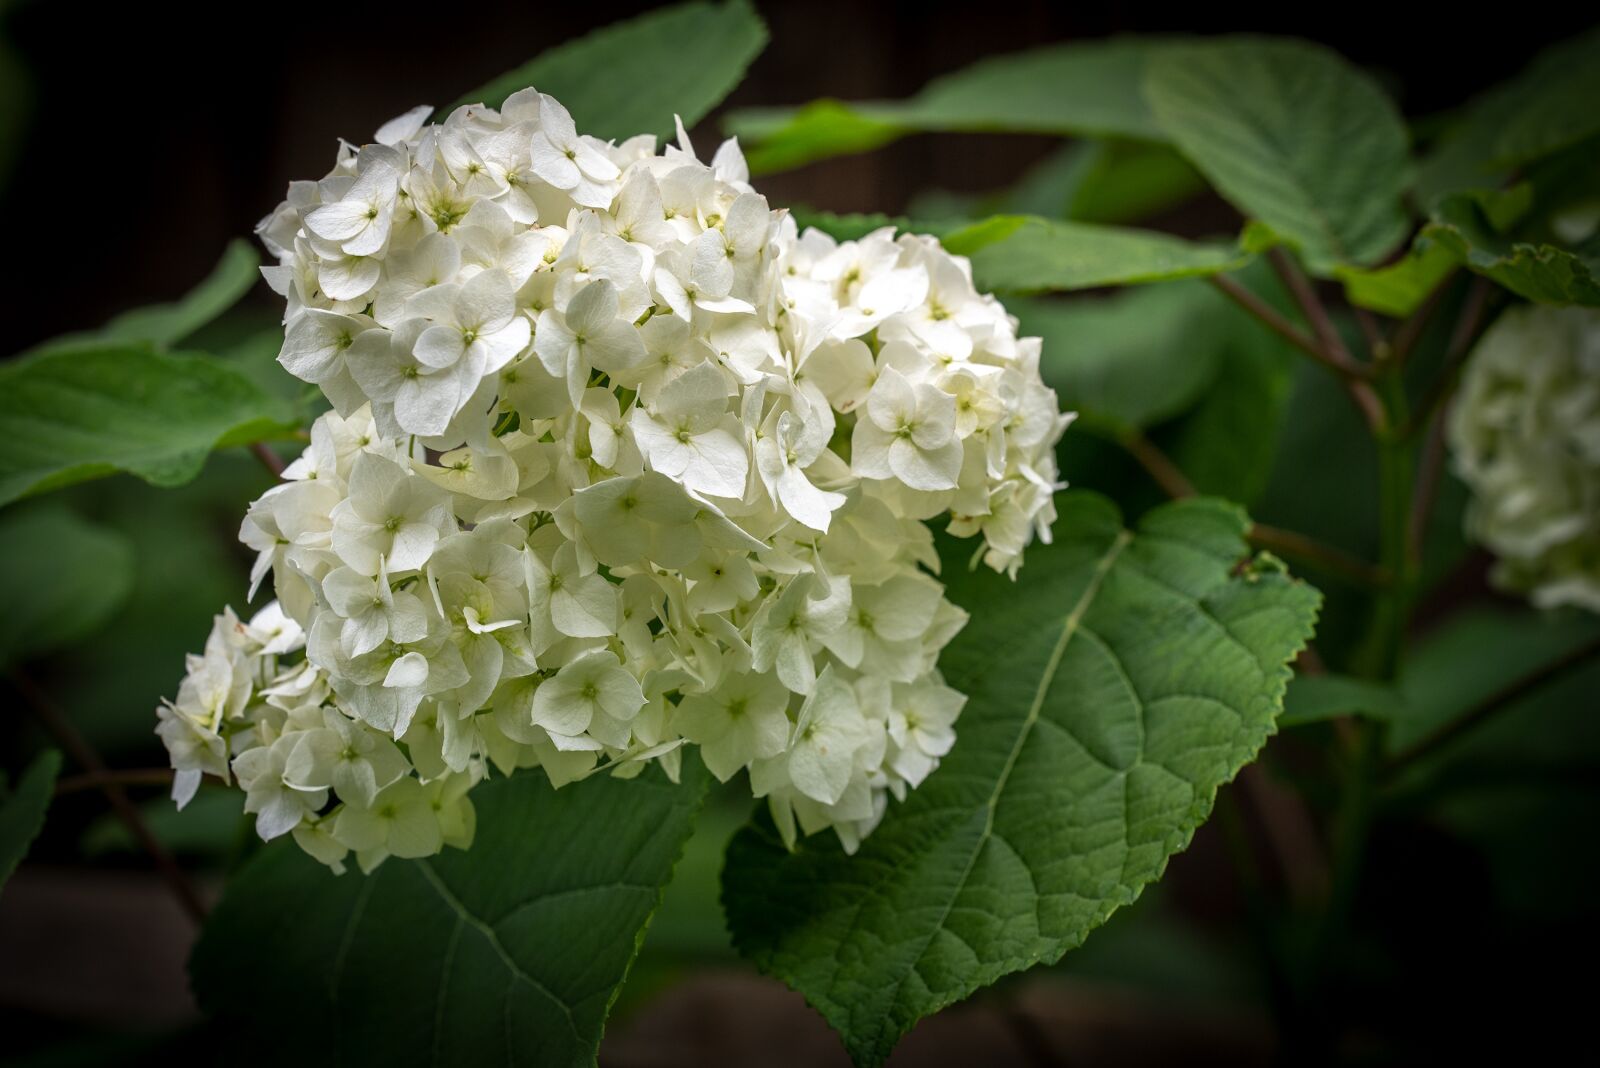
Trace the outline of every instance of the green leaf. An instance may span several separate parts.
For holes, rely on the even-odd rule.
[[[1418,197],[1426,207],[1447,193],[1498,186],[1503,173],[1549,155],[1600,132],[1600,111],[1593,104],[1600,95],[1600,64],[1594,60],[1600,45],[1599,27],[1548,49],[1516,77],[1474,100],[1440,140],[1418,170]]]
[[[1399,685],[1405,700],[1405,715],[1395,718],[1386,741],[1390,753],[1399,753],[1429,734],[1455,720],[1503,688],[1600,637],[1600,619],[1582,612],[1542,613],[1479,609],[1459,614],[1426,638],[1404,666]],[[1515,722],[1518,713],[1513,707],[1502,713],[1503,721]],[[1522,703],[1537,704],[1535,693],[1525,696]],[[1517,733],[1514,724],[1506,731]]]
[[[1092,158],[1071,195],[1066,210],[1067,218],[1083,222],[1117,224],[1132,222],[1175,207],[1207,190],[1207,182],[1184,157],[1166,145],[1132,142],[1098,142],[1093,144]]]
[[[209,276],[178,302],[134,309],[111,320],[98,335],[103,341],[122,342],[146,341],[162,349],[176,345],[219,317],[248,292],[259,278],[260,257],[252,245],[244,240],[235,238],[227,247],[222,258]]]
[[[61,767],[61,754],[54,750],[46,750],[38,755],[28,767],[12,792],[0,799],[0,888],[4,885],[26,854],[32,842],[42,829],[46,813],[52,799],[56,780]]]
[[[1311,271],[1326,277],[1339,264],[1369,265],[1385,256],[1405,235],[1409,225],[1400,200],[1409,178],[1408,134],[1392,103],[1371,80],[1329,50],[1304,42],[1259,38],[1236,38],[1165,49],[1151,59],[1144,89],[1160,125],[1225,198],[1247,215],[1261,220],[1299,250]]]
[[[6,611],[0,614],[0,668],[71,644],[94,633],[109,620],[126,601],[133,587],[134,565],[132,546],[121,533],[89,523],[63,507],[40,507],[0,515],[0,587],[7,591]]]
[[[1343,284],[1346,298],[1351,304],[1401,319],[1413,313],[1460,263],[1460,258],[1450,246],[1439,241],[1425,240],[1414,245],[1404,257],[1389,265],[1371,269],[1342,266],[1335,267],[1335,274]]]
[[[1295,349],[1219,293],[1211,295],[1218,304],[1204,325],[1196,325],[1190,344],[1215,346],[1219,371],[1198,404],[1175,424],[1157,431],[1156,439],[1200,493],[1219,496],[1252,506],[1268,485],[1287,415],[1294,369],[1301,362]],[[1283,312],[1289,309],[1289,299],[1266,264],[1258,261],[1239,273],[1236,279]]]
[[[542,52],[536,58],[462,98],[455,106],[478,103],[498,108],[509,95],[531,86],[555,97],[571,112],[579,131],[605,139],[621,140],[647,132],[666,138],[674,134],[674,113],[681,115],[686,128],[698,122],[738,84],[746,69],[767,44],[767,28],[746,0],[725,0],[721,3],[699,2],[679,4],[606,27]]]
[[[1405,701],[1392,685],[1343,675],[1297,675],[1289,683],[1283,712],[1277,723],[1285,729],[1347,716],[1359,716],[1380,721],[1389,721],[1404,715]]]
[[[1446,248],[1450,254],[1462,260],[1469,269],[1530,300],[1546,304],[1600,306],[1600,248],[1571,251],[1551,245],[1515,241],[1497,233],[1479,198],[1466,194],[1455,194],[1442,199],[1435,209],[1435,220],[1424,228],[1424,236]]]
[[[1157,877],[1209,813],[1217,789],[1254,756],[1274,728],[1293,657],[1311,635],[1319,594],[1269,565],[1246,565],[1245,516],[1237,508],[1212,500],[1190,500],[1153,510],[1132,533],[1108,500],[1077,491],[1062,495],[1054,545],[1030,549],[1023,583],[947,565],[951,596],[973,619],[943,654],[940,670],[969,698],[956,745],[939,770],[888,815],[852,858],[831,839],[811,838],[788,854],[767,820],[740,833],[729,849],[723,899],[736,944],[744,955],[800,991],[838,1029],[857,1064],[879,1064],[914,1022],[1011,972],[1059,958]]]
[[[473,791],[479,821],[474,846],[414,862],[391,859],[368,877],[353,871],[336,877],[288,841],[269,846],[233,880],[203,932],[189,965],[194,988],[204,1010],[241,1026],[257,1022],[263,1004],[274,1006],[273,1041],[296,1054],[345,1063],[593,1065],[606,1016],[635,955],[699,809],[709,777],[697,759],[684,761],[684,783],[674,786],[656,768],[629,782],[602,775],[554,791],[542,772],[492,779]]]
[[[1009,132],[1082,136],[1116,136],[1155,141],[1166,139],[1138,91],[1148,57],[1171,45],[1171,40],[1123,38],[1052,46],[989,59],[933,81],[912,98],[899,102],[848,104],[825,99],[798,109],[751,109],[730,114],[724,125],[745,143],[752,174],[769,173],[836,156],[865,152],[917,131]]]
[[[160,354],[141,344],[88,344],[51,349],[0,368],[0,505],[27,495],[126,470],[158,486],[176,486],[196,477],[211,449],[281,436],[288,419],[281,403],[227,367],[203,356]]]
[[[1143,283],[1209,275],[1237,269],[1250,257],[1233,246],[1199,244],[1164,234],[1137,229],[1048,220],[1027,216],[999,216],[943,234],[943,243],[950,252],[971,257],[975,282],[981,290],[1032,293]]]
[[[1041,374],[1066,409],[1079,411],[1081,419],[1116,433],[1145,428],[1188,410],[1214,381],[1220,368],[1221,345],[1208,343],[1219,334],[1213,327],[1222,311],[1222,297],[1196,282],[1133,289],[1110,297],[1072,300],[1009,300],[1006,307],[1020,319],[1020,335],[1042,337]]]
[[[1132,141],[1071,141],[1026,171],[1013,186],[984,194],[968,194],[929,190],[915,197],[906,211],[914,218],[977,218],[993,214],[1022,214],[1106,224],[1127,223],[1175,207],[1207,189],[1206,183],[1186,160],[1167,146]]]

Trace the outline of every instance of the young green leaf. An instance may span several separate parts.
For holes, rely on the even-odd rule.
[[[1393,263],[1377,268],[1337,266],[1334,273],[1343,284],[1346,298],[1351,304],[1398,318],[1410,316],[1460,263],[1460,258],[1447,243],[1424,238],[1407,251],[1406,255]]]
[[[7,591],[7,610],[0,614],[0,668],[76,642],[100,629],[125,602],[133,587],[134,561],[131,543],[120,533],[88,522],[63,507],[42,507],[4,513],[0,518],[0,583]]]
[[[1520,296],[1540,303],[1600,306],[1600,247],[1571,251],[1551,245],[1517,242],[1496,232],[1479,198],[1468,194],[1455,194],[1442,199],[1435,209],[1435,219],[1424,230],[1424,236],[1444,246],[1471,270],[1489,278]]]
[[[142,344],[89,343],[47,350],[0,368],[0,504],[34,493],[126,470],[158,486],[177,486],[195,477],[211,449],[281,436],[291,419],[282,403],[224,365],[203,356],[159,353]]]
[[[1168,48],[1151,57],[1144,93],[1160,125],[1221,194],[1245,214],[1261,220],[1297,249],[1313,272],[1327,277],[1338,264],[1370,265],[1383,257],[1404,237],[1409,225],[1400,200],[1409,178],[1407,132],[1393,104],[1372,81],[1329,50],[1305,42],[1242,37]]]
[[[104,341],[128,343],[146,341],[160,348],[166,348],[178,344],[214,320],[238,302],[259,278],[260,258],[253,245],[242,239],[236,239],[227,246],[222,258],[208,277],[177,302],[134,309],[112,319],[97,336]]]
[[[23,774],[16,786],[8,795],[0,793],[0,888],[4,885],[28,851],[41,829],[50,803],[61,764],[61,754],[55,750],[46,750],[36,757]]]
[[[746,143],[752,173],[760,174],[797,167],[817,160],[867,151],[917,131],[1015,132],[1083,136],[1118,136],[1151,141],[1166,140],[1139,92],[1147,58],[1172,44],[1167,38],[1105,40],[1052,46],[990,59],[933,81],[906,101],[853,105],[823,100],[799,109],[755,109],[733,113],[725,124]]]
[[[237,1025],[257,1021],[262,1004],[275,1005],[273,1045],[302,1058],[309,1050],[334,1061],[393,1065],[466,1064],[593,1065],[605,1020],[687,838],[710,778],[698,760],[690,759],[677,786],[654,768],[630,782],[600,775],[555,791],[539,771],[483,783],[472,794],[479,816],[474,846],[417,861],[389,860],[373,873],[335,876],[288,841],[269,846],[234,879],[206,926],[189,965],[193,984],[203,1009]]]
[[[619,140],[646,132],[669,138],[674,132],[674,114],[680,115],[686,127],[698,122],[738,84],[747,68],[768,42],[766,26],[746,0],[725,0],[715,3],[701,1],[669,7],[609,26],[544,51],[533,60],[463,97],[456,105],[480,103],[497,108],[510,95],[529,86],[554,96],[568,108],[580,130],[597,137]]]
[[[1130,532],[1112,504],[1094,494],[1074,492],[1061,497],[1055,544],[1030,551],[1026,583],[949,565],[950,596],[974,616],[940,661],[950,684],[970,695],[956,746],[933,777],[889,814],[852,858],[830,840],[810,839],[788,854],[767,821],[742,831],[729,849],[723,897],[736,944],[755,964],[801,991],[841,1034],[857,1064],[879,1064],[915,1021],[1014,971],[1056,960],[1160,874],[1208,814],[1217,789],[1254,756],[1274,728],[1292,659],[1310,636],[1320,596],[1267,562],[1248,563],[1243,512],[1217,501],[1192,500],[1157,508]]]

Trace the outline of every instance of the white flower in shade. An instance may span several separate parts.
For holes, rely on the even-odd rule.
[[[962,462],[962,445],[955,435],[955,398],[927,382],[912,384],[894,367],[884,367],[866,399],[864,417],[857,420],[852,439],[852,465],[865,478],[897,479],[912,489],[934,491],[956,488]]]
[[[577,736],[600,725],[603,733],[615,735],[619,725],[633,719],[646,702],[636,678],[624,669],[615,654],[603,649],[583,654],[563,666],[554,677],[543,681],[533,695],[533,724],[544,727],[554,736]]]
[[[946,599],[930,524],[982,541],[974,557],[1013,576],[1035,540],[1049,540],[1058,476],[1054,449],[1068,422],[1039,376],[1041,348],[936,240],[884,229],[841,243],[767,204],[731,140],[702,164],[683,130],[660,154],[650,135],[612,144],[581,134],[560,103],[530,87],[497,108],[462,106],[436,124],[422,107],[385,124],[365,147],[343,146],[323,180],[298,182],[257,231],[278,262],[263,273],[286,304],[281,364],[334,405],[311,426],[309,448],[247,512],[239,536],[256,554],[250,593],[270,575],[277,599],[245,623],[226,611],[157,722],[183,804],[207,775],[240,784],[263,837],[286,835],[334,870],[469,846],[477,823],[470,792],[487,774],[542,774],[557,788],[599,772],[630,779],[654,765],[675,781],[690,746],[724,782],[745,770],[786,842],[829,828],[849,852],[949,753],[964,698],[938,675],[937,658],[967,617]],[[1497,438],[1469,462],[1498,532],[1543,540],[1541,599],[1582,600],[1582,538],[1564,534],[1599,494],[1524,507],[1504,454],[1539,458],[1541,475],[1573,467],[1536,450],[1528,425],[1554,420],[1576,452],[1592,444],[1582,364],[1560,357],[1535,418],[1498,396],[1481,407]]]
[[[284,779],[286,760],[298,740],[291,735],[280,738],[270,746],[258,746],[241,753],[233,760],[233,772],[246,796],[244,812],[256,814],[256,831],[263,840],[270,840],[290,832],[310,814],[314,814],[326,801],[326,791],[321,789],[308,790],[290,786]]]
[[[1600,613],[1600,310],[1527,306],[1508,309],[1485,334],[1470,358],[1448,428],[1456,470],[1474,493],[1467,515],[1468,533],[1499,556],[1492,578],[1505,588],[1527,592],[1538,606],[1574,605]]]
[[[548,309],[540,314],[534,348],[549,374],[566,382],[573,408],[580,407],[590,371],[594,369],[611,372],[627,371],[646,360],[647,354],[638,332],[631,323],[618,318],[619,301],[615,287],[607,279],[597,279],[587,285],[573,297],[563,314]]]
[[[386,567],[392,574],[419,568],[426,563],[439,539],[455,529],[447,495],[429,482],[415,476],[392,461],[372,453],[362,453],[352,467],[348,497],[333,510],[332,549],[345,564],[362,574],[377,575]]]
[[[718,366],[709,362],[697,365],[663,386],[648,411],[641,407],[634,407],[631,425],[637,443],[651,469],[667,475],[691,491],[715,497],[742,498],[749,470],[749,455],[738,419],[727,410],[729,395],[728,378]]]
[[[727,675],[715,690],[705,694],[685,697],[677,708],[676,723],[687,739],[698,744],[707,767],[721,781],[726,782],[739,770],[760,759],[775,756],[785,750],[792,725],[787,713],[789,691],[771,675],[749,672]]]

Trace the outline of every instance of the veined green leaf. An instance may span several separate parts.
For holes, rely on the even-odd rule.
[[[396,1065],[461,1064],[593,1065],[606,1014],[635,956],[700,806],[709,777],[697,758],[684,761],[682,785],[673,785],[656,768],[629,782],[600,775],[555,791],[538,771],[482,783],[471,795],[479,816],[474,846],[418,861],[389,860],[368,877],[352,872],[336,877],[287,840],[268,847],[234,879],[206,926],[189,965],[201,1007],[229,1022],[257,1021],[263,1003],[276,1007],[271,1044],[315,1061]]]
[[[1158,876],[1208,814],[1217,789],[1254,756],[1274,728],[1293,658],[1312,633],[1318,593],[1264,563],[1246,564],[1244,513],[1214,500],[1192,500],[1158,508],[1130,532],[1109,501],[1076,491],[1061,497],[1055,544],[1030,550],[1024,583],[949,565],[950,596],[974,615],[940,660],[949,684],[970,695],[955,748],[926,783],[891,810],[853,858],[831,840],[809,839],[788,854],[767,820],[741,832],[729,849],[723,899],[737,947],[760,967],[800,990],[838,1031],[858,1064],[879,1064],[914,1022],[1010,972],[1057,959]]]
[[[1600,248],[1571,251],[1551,245],[1517,242],[1496,232],[1479,198],[1466,194],[1455,194],[1442,199],[1435,208],[1434,220],[1425,227],[1424,236],[1439,243],[1473,271],[1530,300],[1547,304],[1600,306]]]
[[[4,885],[28,851],[41,829],[50,803],[61,764],[61,754],[54,750],[46,750],[36,757],[23,774],[13,791],[0,797],[0,888]]]
[[[1159,124],[1223,196],[1247,215],[1261,220],[1297,249],[1313,273],[1327,277],[1337,264],[1371,265],[1393,249],[1409,228],[1400,198],[1409,181],[1408,134],[1393,104],[1373,82],[1329,50],[1305,42],[1243,37],[1166,48],[1151,58],[1144,90]]]
[[[478,103],[498,108],[510,94],[532,86],[557,98],[571,113],[580,132],[619,141],[645,132],[668,138],[674,133],[674,114],[680,115],[687,128],[700,120],[738,84],[747,68],[768,42],[766,26],[746,0],[725,0],[715,3],[701,1],[669,7],[609,26],[544,51],[534,59],[462,98],[455,106]]]
[[[0,504],[34,493],[125,470],[159,486],[177,486],[195,477],[211,449],[282,436],[293,416],[278,401],[228,367],[203,356],[159,353],[144,345],[87,343],[80,346],[55,347],[0,368]]]
[[[746,144],[752,174],[769,173],[836,156],[868,151],[916,131],[1012,132],[1091,136],[1115,136],[1154,141],[1167,139],[1138,92],[1147,58],[1172,44],[1169,38],[1103,40],[1051,46],[990,59],[933,81],[906,101],[850,104],[827,100],[796,109],[757,109],[733,113],[725,125]]]
[[[162,349],[178,344],[231,308],[259,279],[260,258],[254,247],[245,240],[237,239],[229,243],[220,261],[207,278],[177,302],[134,309],[111,320],[97,335],[101,340],[117,342],[148,342]]]
[[[67,645],[92,634],[112,617],[131,593],[134,576],[133,546],[120,533],[88,522],[58,505],[0,514],[0,584],[7,592],[7,610],[0,614],[0,668]]]

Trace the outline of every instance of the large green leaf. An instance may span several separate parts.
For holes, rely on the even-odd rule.
[[[1528,299],[1542,303],[1600,306],[1600,247],[1573,251],[1551,245],[1515,241],[1496,232],[1480,198],[1463,193],[1445,197],[1435,208],[1435,220],[1424,229],[1424,236],[1448,249],[1471,270]]]
[[[61,754],[54,750],[46,750],[36,757],[23,774],[13,791],[8,794],[0,789],[0,888],[8,880],[42,828],[45,816],[53,795],[55,783],[61,764]]]
[[[1426,207],[1446,193],[1498,186],[1504,173],[1562,149],[1600,132],[1600,110],[1593,105],[1600,93],[1600,63],[1595,62],[1600,46],[1599,27],[1562,42],[1543,53],[1518,76],[1475,99],[1439,141],[1418,169],[1418,197]]]
[[[802,992],[841,1034],[858,1064],[878,1064],[916,1020],[1013,971],[1057,959],[1158,876],[1209,813],[1217,789],[1254,756],[1274,728],[1293,657],[1311,635],[1319,594],[1266,563],[1246,564],[1245,515],[1220,501],[1192,500],[1157,508],[1130,532],[1111,503],[1091,493],[1063,495],[1054,546],[1030,549],[1025,582],[947,566],[951,597],[973,617],[940,661],[950,684],[970,695],[955,747],[937,772],[886,817],[853,858],[832,841],[813,837],[788,854],[767,820],[740,833],[730,848],[724,879],[724,904],[740,952]]]
[[[799,109],[754,109],[734,113],[727,120],[728,129],[750,145],[748,156],[754,174],[794,168],[812,161],[870,150],[917,131],[976,131],[1124,137],[1156,141],[1166,140],[1139,92],[1147,58],[1171,44],[1170,40],[1125,38],[1051,46],[989,59],[935,80],[907,101],[850,105],[826,99]]]
[[[131,342],[146,341],[163,348],[180,343],[233,306],[258,280],[259,255],[248,241],[236,239],[227,246],[222,258],[209,276],[177,302],[134,309],[111,320],[99,334],[106,341]]]
[[[1216,274],[1241,267],[1250,257],[1235,246],[1200,244],[1153,231],[1050,220],[1027,216],[998,216],[942,235],[946,249],[971,258],[975,283],[982,289],[1019,293],[1061,291],[1150,282]]]
[[[1305,42],[1246,37],[1168,48],[1153,56],[1147,70],[1146,95],[1159,123],[1223,196],[1247,215],[1260,220],[1298,249],[1312,271],[1327,276],[1337,264],[1369,265],[1385,256],[1405,235],[1409,225],[1400,200],[1409,178],[1408,135],[1397,111],[1379,87],[1332,52]]]
[[[304,1063],[593,1065],[606,1016],[644,936],[703,797],[709,777],[697,759],[684,761],[684,782],[674,786],[655,768],[631,782],[602,775],[555,791],[540,772],[485,782],[471,795],[479,813],[473,847],[414,862],[391,859],[366,878],[355,872],[336,877],[286,841],[269,847],[232,881],[194,951],[190,973],[201,1007],[235,1025],[256,1028],[253,1038]]]
[[[123,470],[160,486],[177,486],[195,477],[211,449],[281,436],[291,416],[280,402],[228,367],[203,356],[161,354],[141,344],[88,343],[45,351],[0,368],[0,505],[19,497]]]
[[[683,3],[612,25],[542,52],[536,58],[462,98],[457,104],[481,103],[496,107],[513,93],[531,86],[557,97],[572,114],[580,132],[618,141],[646,132],[665,137],[673,135],[675,113],[689,126],[700,120],[735,87],[768,40],[765,25],[746,0]]]
[[[134,561],[131,543],[118,532],[86,522],[64,507],[39,507],[0,515],[0,587],[7,591],[6,610],[0,614],[0,668],[85,638],[106,623],[126,600],[133,587]]]

